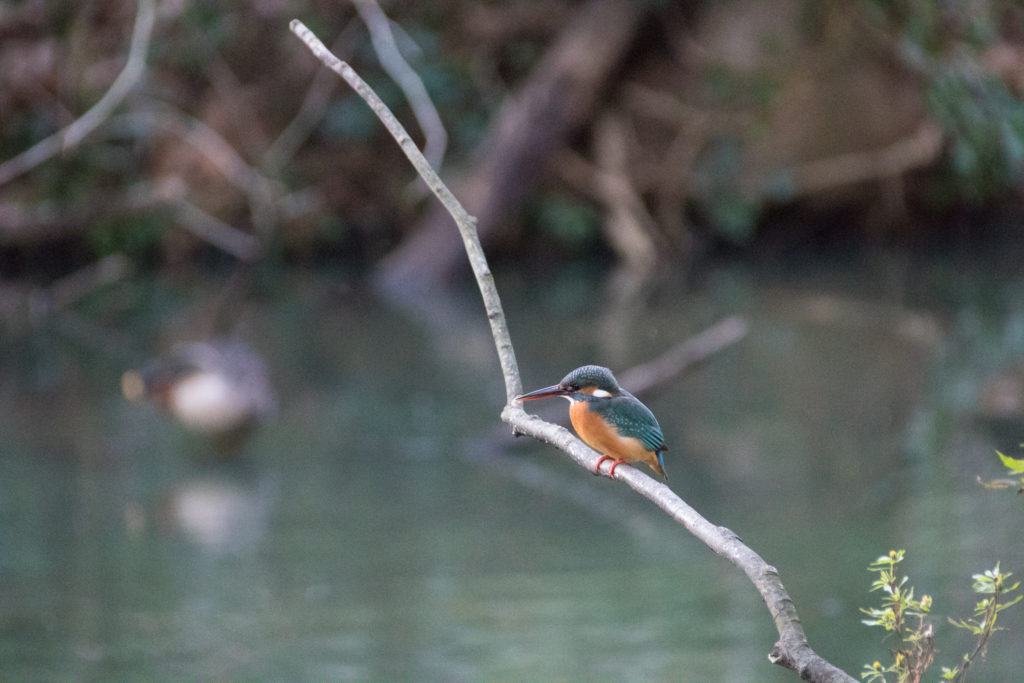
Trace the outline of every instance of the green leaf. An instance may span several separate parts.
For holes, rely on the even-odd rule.
[[[1021,601],[1024,595],[1019,595],[1009,602],[998,605],[997,612],[1005,609],[1016,604]]]
[[[1009,457],[998,451],[995,451],[1000,458],[1004,466],[1008,468],[1012,472],[1016,474],[1024,474],[1024,459],[1020,459]]]

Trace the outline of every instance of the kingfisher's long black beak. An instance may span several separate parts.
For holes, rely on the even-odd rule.
[[[558,385],[554,385],[523,394],[515,397],[515,400],[520,401],[536,400],[541,398],[562,396],[566,396],[570,394],[568,390]]]

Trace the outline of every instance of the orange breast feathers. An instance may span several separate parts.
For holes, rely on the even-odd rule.
[[[593,449],[603,454],[629,462],[644,462],[657,471],[662,470],[656,453],[646,449],[640,440],[621,436],[615,427],[606,423],[599,415],[589,410],[585,401],[573,401],[570,407],[570,420],[579,437]]]

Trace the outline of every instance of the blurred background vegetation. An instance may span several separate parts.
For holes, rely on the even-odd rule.
[[[577,115],[513,174],[518,195],[481,229],[493,260],[534,256],[563,260],[596,253],[647,269],[657,263],[689,266],[725,247],[840,237],[886,242],[932,237],[936,217],[1018,210],[1024,146],[1024,8],[1012,0],[821,3],[797,0],[766,2],[470,2],[386,3],[399,47],[421,78],[450,136],[441,174],[455,182],[472,178],[498,146],[489,130],[505,109],[537,94],[527,86],[557,66],[547,56],[591,13],[603,10],[629,24],[628,35]],[[253,3],[160,2],[143,73],[123,103],[79,143],[16,177],[0,175],[0,274],[44,283],[111,253],[125,254],[143,268],[162,269],[227,257],[276,263],[341,261],[364,271],[389,267],[380,260],[422,225],[426,201],[406,162],[363,104],[324,71],[286,30],[290,17],[301,17],[358,70],[419,137],[403,93],[381,69],[366,29],[349,3],[271,0]],[[0,10],[0,159],[8,160],[78,118],[109,89],[126,59],[137,4],[126,1],[70,3],[18,0]],[[543,131],[522,130],[496,151],[523,144]],[[465,191],[471,211],[479,193]]]

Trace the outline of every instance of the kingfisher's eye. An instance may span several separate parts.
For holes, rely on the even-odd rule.
[[[577,383],[569,383],[566,388],[571,391],[575,392],[579,390],[580,388],[579,384]]]

